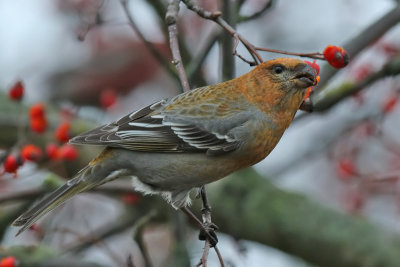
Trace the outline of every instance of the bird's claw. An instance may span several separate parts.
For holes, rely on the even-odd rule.
[[[203,223],[203,227],[200,230],[199,236],[199,240],[208,240],[210,243],[211,247],[215,247],[218,242],[218,240],[215,230],[218,230],[218,226],[215,224],[211,222],[212,223]]]

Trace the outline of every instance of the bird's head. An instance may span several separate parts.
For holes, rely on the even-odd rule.
[[[247,74],[245,81],[246,85],[240,87],[248,89],[244,93],[250,102],[255,104],[262,110],[267,112],[268,110],[273,111],[295,113],[302,103],[307,90],[306,89],[317,84],[317,71],[301,60],[292,58],[279,58],[264,62]]]
[[[293,89],[298,90],[305,89],[311,86],[315,86],[317,82],[317,74],[315,70],[310,66],[303,61],[298,59],[290,58],[280,58],[268,61],[267,61],[259,65],[256,69],[261,72],[264,78],[268,79],[270,83],[278,85],[281,89],[285,90],[289,90]]]

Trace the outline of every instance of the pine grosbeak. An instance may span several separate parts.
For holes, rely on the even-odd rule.
[[[250,72],[238,78],[214,85],[198,88],[176,96],[169,100],[162,100],[132,113],[115,122],[94,129],[73,138],[69,143],[76,144],[101,145],[106,146],[102,153],[93,160],[72,179],[37,203],[14,222],[14,226],[22,226],[18,233],[24,231],[45,214],[77,194],[123,176],[132,176],[134,189],[145,194],[160,194],[170,202],[175,209],[188,205],[190,200],[188,196],[190,190],[222,178],[235,171],[252,165],[264,159],[274,148],[289,125],[302,102],[307,88],[316,84],[316,71],[299,59],[281,58],[262,63]]]

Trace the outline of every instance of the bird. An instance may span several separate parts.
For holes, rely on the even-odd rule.
[[[273,150],[292,121],[304,98],[308,87],[317,85],[316,71],[302,60],[294,58],[278,58],[261,63],[249,72],[237,78],[223,82],[194,89],[164,100],[159,101],[129,114],[114,122],[96,128],[76,136],[69,141],[72,144],[105,146],[101,153],[63,185],[36,203],[13,222],[13,226],[20,226],[17,236],[43,216],[75,195],[121,177],[131,177],[134,189],[146,195],[153,194],[160,195],[176,209],[190,205],[190,191],[220,179],[236,171],[253,165],[264,159]]]

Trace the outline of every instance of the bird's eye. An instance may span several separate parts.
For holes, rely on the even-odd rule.
[[[279,74],[281,74],[283,72],[284,68],[283,66],[279,65],[275,65],[273,68],[274,73]]]

